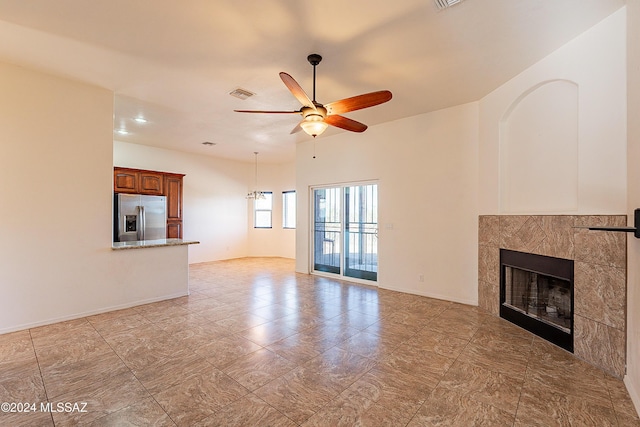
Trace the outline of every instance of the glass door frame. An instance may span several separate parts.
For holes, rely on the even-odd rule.
[[[379,180],[368,180],[366,181],[359,181],[319,185],[309,186],[309,266],[310,274],[327,277],[374,286],[378,285],[377,275],[380,271],[377,271],[375,280],[370,279],[366,279],[345,275],[345,267],[346,257],[345,250],[349,249],[345,246],[347,243],[345,220],[346,204],[346,187],[354,187],[372,185],[378,186],[376,193],[379,189]],[[339,272],[335,273],[315,269],[315,191],[321,189],[333,189],[338,187],[340,191],[341,208],[340,213],[341,233],[341,240],[340,265]],[[379,269],[379,262],[376,267]],[[376,210],[378,204],[376,200]],[[379,227],[379,221],[376,226]]]

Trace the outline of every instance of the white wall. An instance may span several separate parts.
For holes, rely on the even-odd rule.
[[[501,144],[500,123],[515,103],[528,91],[546,82],[561,80],[575,83],[578,87],[578,148],[575,154],[578,167],[577,174],[577,185],[572,193],[568,188],[567,198],[578,200],[576,208],[558,209],[557,197],[550,197],[547,202],[541,198],[534,212],[526,212],[519,209],[519,213],[588,214],[618,214],[626,212],[626,77],[625,26],[626,14],[623,8],[480,100],[480,161],[479,206],[481,214],[511,213],[510,206],[501,206],[500,200],[504,198],[499,171],[505,168],[500,164]],[[532,179],[529,186],[523,185],[523,191],[538,193],[539,183]],[[576,177],[560,175],[559,181],[568,182]]]
[[[190,248],[189,263],[195,263],[251,256],[277,256],[293,258],[295,254],[295,232],[281,229],[281,192],[295,188],[295,176],[293,163],[278,165],[259,163],[259,180],[260,190],[274,192],[274,228],[266,230],[253,230],[252,203],[245,198],[255,185],[255,163],[234,161],[215,157],[187,153],[118,141],[113,142],[113,165],[119,166],[185,174],[183,185],[183,239],[201,242]]]
[[[379,187],[379,266],[378,285],[381,287],[477,305],[477,189],[478,159],[477,154],[478,104],[472,103],[371,127],[363,134],[343,132],[334,136],[317,138],[314,159],[312,140],[298,145],[297,160],[298,226],[296,255],[296,271],[304,273],[309,272],[309,187],[316,185],[373,180],[377,180]],[[419,275],[424,275],[424,282],[419,281]]]
[[[628,193],[628,213],[633,219],[633,210],[640,207],[640,168],[638,164],[640,157],[640,120],[636,120],[640,115],[640,0],[628,0],[627,5],[628,14],[627,18],[628,28],[627,42],[628,46],[628,99]],[[628,290],[627,301],[627,374],[625,381],[636,408],[640,413],[640,240],[628,235],[627,270],[628,274],[627,283]]]
[[[131,305],[186,294],[188,280],[186,259],[187,247],[118,251],[112,251],[112,137],[113,97],[111,92],[95,87],[11,65],[0,63],[0,279],[0,333],[11,331]]]
[[[259,190],[273,192],[272,229],[254,229],[253,202],[249,201],[249,216],[248,220],[249,238],[248,256],[275,256],[289,258],[295,258],[295,251],[296,229],[283,229],[282,224],[282,191],[296,190],[295,179],[295,163],[277,164],[266,164],[259,162]]]
[[[577,84],[563,80],[542,83],[521,96],[504,116],[500,124],[500,211],[504,213],[537,212],[569,212],[578,210],[578,159],[579,155],[578,132],[578,105],[579,93]]]

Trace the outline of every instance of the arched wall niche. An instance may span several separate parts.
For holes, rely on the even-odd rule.
[[[519,96],[507,110],[500,123],[500,213],[519,213],[575,213],[578,209],[578,160],[579,150],[578,117],[579,88],[576,83],[568,80],[549,80],[541,83],[531,88]]]

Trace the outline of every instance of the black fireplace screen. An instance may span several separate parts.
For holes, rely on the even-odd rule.
[[[505,266],[505,284],[506,288],[504,304],[509,305],[514,309],[536,318],[541,321],[554,326],[570,334],[571,324],[571,310],[570,281],[556,278],[539,273],[532,272],[509,266]]]
[[[501,249],[501,297],[500,316],[568,350],[573,352],[573,261],[564,259],[543,256]]]

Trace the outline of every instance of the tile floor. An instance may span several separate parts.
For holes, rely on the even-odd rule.
[[[59,426],[82,425],[105,426],[430,426],[640,426],[640,422],[623,383],[522,330],[474,307],[296,273],[291,259],[255,258],[199,264],[190,267],[192,295],[0,336],[0,402],[36,403],[35,413],[0,413],[0,426]],[[40,411],[49,402],[56,411]]]

